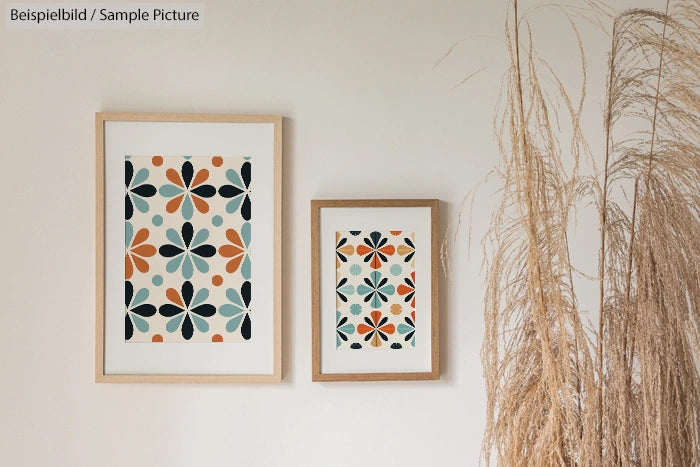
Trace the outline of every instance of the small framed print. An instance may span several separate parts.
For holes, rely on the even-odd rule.
[[[311,202],[312,281],[312,381],[433,380],[439,379],[438,246],[438,200],[315,200]]]
[[[282,120],[281,116],[96,113],[96,382],[279,382],[281,378],[280,348],[281,240]]]

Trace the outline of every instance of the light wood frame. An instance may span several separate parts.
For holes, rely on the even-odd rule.
[[[312,381],[317,382],[415,380],[438,380],[440,376],[439,363],[439,266],[438,262],[439,248],[438,240],[439,218],[439,199],[377,199],[373,200],[311,200],[311,251],[312,273]],[[430,300],[431,308],[431,371],[419,372],[343,373],[322,373],[321,368],[321,265],[321,209],[326,208],[406,208],[408,207],[425,207],[430,208],[431,225],[430,230],[431,266],[430,264],[432,292]]]
[[[281,256],[282,232],[282,116],[276,115],[195,114],[170,114],[107,112],[98,112],[95,116],[96,156],[96,265],[96,312],[95,327],[96,337],[95,360],[95,381],[117,383],[277,383],[281,381],[281,297],[282,277]],[[176,122],[199,123],[272,123],[274,127],[274,211],[273,255],[274,259],[272,292],[273,296],[273,374],[106,374],[104,365],[105,351],[105,301],[105,126],[106,122]]]

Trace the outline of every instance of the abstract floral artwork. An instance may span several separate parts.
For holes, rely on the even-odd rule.
[[[404,231],[336,231],[335,253],[336,273],[336,349],[365,349],[407,349],[415,346],[415,296],[416,292],[415,257],[415,233]]]
[[[246,157],[196,156],[126,156],[124,160],[125,176],[125,239],[124,268],[125,292],[124,339],[129,342],[248,342],[253,336],[252,272],[250,250],[252,221],[251,180],[251,159]]]

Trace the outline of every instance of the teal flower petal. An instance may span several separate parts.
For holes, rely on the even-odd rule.
[[[244,313],[241,313],[237,316],[236,316],[227,322],[226,327],[226,331],[230,333],[235,332],[239,327],[244,317]]]
[[[237,290],[232,288],[228,288],[226,291],[226,296],[228,300],[238,307],[238,308],[243,309],[244,307],[243,303]]]
[[[228,169],[225,175],[228,180],[235,186],[241,189],[245,189],[241,179],[239,175],[236,171],[232,169]]]
[[[353,334],[355,331],[355,327],[354,325],[350,323],[346,323],[346,324],[338,328],[338,330],[347,334]]]
[[[178,330],[182,321],[184,317],[184,313],[182,313],[171,319],[167,322],[166,326],[166,330],[170,333],[172,333]]]
[[[222,316],[227,317],[231,317],[236,315],[242,313],[242,309],[233,305],[229,304],[223,304],[225,305],[220,306],[218,311]]]
[[[382,303],[377,293],[374,293],[373,296],[371,303],[371,306],[376,309],[380,308]]]
[[[145,288],[141,288],[143,289],[138,290],[131,302],[131,308],[132,308],[138,305],[144,301],[149,297],[149,290]]]
[[[127,249],[131,244],[133,237],[134,233],[134,229],[132,224],[130,222],[126,222],[125,225],[125,245]]]
[[[149,329],[149,323],[144,319],[139,316],[135,315],[134,313],[130,313],[131,318],[134,323],[135,327],[141,332],[147,332]]]
[[[166,265],[166,270],[168,273],[172,273],[176,272],[179,268],[181,263],[184,256],[184,255],[180,254],[175,257],[169,261]]]
[[[139,212],[144,213],[148,212],[149,208],[149,206],[148,202],[147,202],[137,195],[131,194],[131,197],[134,205],[137,209]]]
[[[357,288],[357,293],[361,295],[365,295],[373,291],[374,290],[364,284],[360,284]]]
[[[341,340],[338,334],[336,332],[336,347],[340,347],[341,344]]]
[[[209,296],[209,292],[206,288],[202,288],[195,294],[194,298],[190,304],[190,309],[191,309],[195,307],[206,300]]]
[[[160,187],[159,191],[158,191],[160,195],[164,197],[171,198],[177,196],[185,191],[181,188],[171,184],[167,184]]]
[[[237,212],[240,206],[243,199],[243,196],[239,195],[228,202],[226,206],[226,212],[230,214]]]
[[[349,284],[347,284],[337,289],[339,292],[345,295],[352,295],[355,293],[355,289],[353,285]]]
[[[395,293],[395,289],[393,285],[389,284],[384,286],[377,290],[386,295],[392,295]]]
[[[337,324],[340,320],[341,315],[340,311],[336,310],[336,322]]]
[[[209,233],[208,229],[200,229],[196,234],[194,238],[191,243],[190,247],[191,249],[196,247],[208,239],[209,235]]]
[[[406,334],[414,330],[414,327],[409,326],[403,323],[402,323],[398,325],[397,330],[399,334]]]
[[[182,266],[182,273],[184,278],[189,280],[192,276],[194,271],[192,262],[189,255],[185,255],[185,257]]]
[[[207,262],[201,258],[195,255],[192,255],[191,258],[192,259],[197,270],[202,273],[205,273],[209,271],[209,267]]]
[[[374,271],[370,273],[370,275],[372,284],[376,287],[379,283],[381,280],[381,273],[378,271]]]
[[[132,180],[130,187],[135,187],[140,185],[144,182],[145,182],[149,175],[149,170],[145,168],[141,168],[135,175]]]
[[[185,249],[179,233],[174,229],[173,228],[169,228],[166,232],[166,236],[169,241],[182,249]]]
[[[241,268],[241,273],[243,277],[243,278],[247,280],[251,278],[251,263],[250,259],[248,255],[246,255],[242,263]]]
[[[251,226],[249,222],[246,222],[242,225],[241,230],[241,234],[242,240],[246,248],[250,246],[249,245],[251,240]]]
[[[194,324],[199,331],[203,333],[208,331],[209,329],[209,324],[205,320],[198,316],[194,314],[190,314],[191,317],[194,323]]]
[[[183,216],[186,220],[190,220],[193,216],[194,208],[189,194],[186,194],[182,203],[182,212]]]

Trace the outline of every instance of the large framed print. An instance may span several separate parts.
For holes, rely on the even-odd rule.
[[[235,115],[96,113],[96,382],[279,382],[281,378],[281,269],[280,265],[281,243],[282,117],[278,116]]]
[[[438,199],[424,200],[315,200],[311,202],[312,280],[312,381],[439,380]]]

